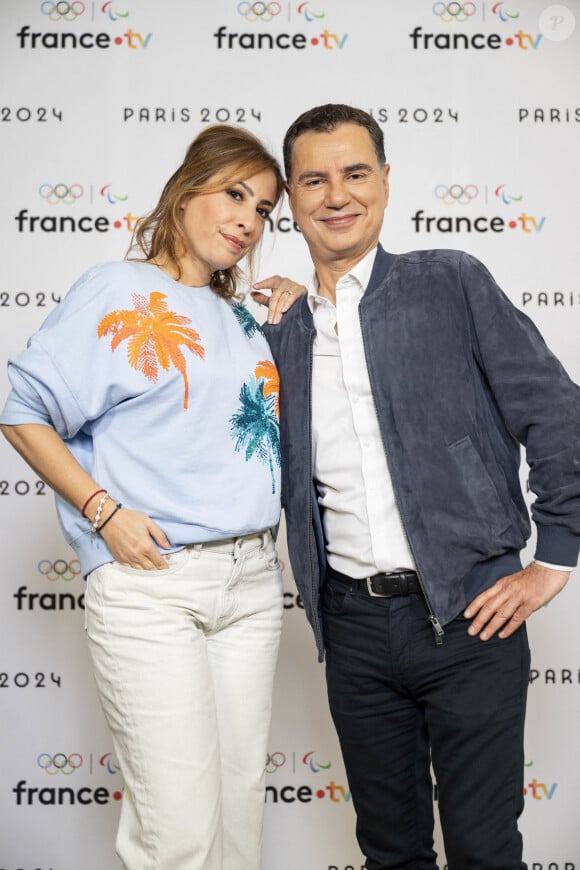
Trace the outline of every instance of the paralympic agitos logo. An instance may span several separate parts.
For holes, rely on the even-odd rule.
[[[255,0],[235,1],[234,6],[238,21],[255,27],[250,31],[243,32],[228,30],[227,25],[221,25],[213,35],[217,50],[230,50],[234,49],[251,50],[304,50],[308,48],[323,48],[329,51],[342,50],[347,42],[349,34],[332,31],[326,19],[326,11],[320,0],[302,0],[302,2],[278,2],[278,0]],[[297,19],[307,32],[278,32],[280,24]]]
[[[130,14],[122,0],[86,4],[80,0],[72,2],[45,0],[39,4],[39,10],[47,27],[53,27],[51,30],[34,30],[27,24],[23,25],[15,35],[20,49],[55,49],[74,50],[79,49],[90,50],[94,49],[105,50],[114,46],[128,48],[134,50],[146,49],[149,45],[153,34],[140,32],[127,25]],[[102,24],[112,28],[112,32],[88,30],[84,29],[90,24],[98,26]]]
[[[416,233],[429,233],[433,232],[446,233],[472,232],[479,233],[502,233],[507,229],[529,235],[536,235],[543,230],[548,217],[534,213],[530,213],[524,205],[524,195],[506,183],[479,185],[475,183],[440,183],[435,186],[433,193],[440,209],[438,214],[426,214],[425,209],[419,209],[410,217]],[[482,211],[491,208],[501,210],[500,214],[473,214],[478,208]]]
[[[55,183],[49,181],[41,184],[38,189],[38,197],[43,203],[46,210],[44,214],[33,214],[26,208],[22,208],[14,217],[18,233],[61,233],[74,232],[87,233],[92,232],[105,233],[111,229],[124,230],[132,233],[139,218],[129,210],[120,215],[120,210],[125,208],[129,196],[123,191],[119,191],[110,183],[99,185],[59,181]],[[108,210],[114,209],[113,215],[79,215],[70,208],[102,206]]]

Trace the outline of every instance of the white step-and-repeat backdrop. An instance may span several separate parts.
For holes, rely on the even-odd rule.
[[[464,248],[484,260],[515,304],[532,317],[575,380],[580,381],[579,179],[580,83],[580,1],[552,4],[538,0],[435,2],[428,0],[166,0],[74,0],[0,0],[0,125],[1,155],[0,402],[8,390],[4,361],[19,350],[79,274],[95,262],[123,257],[136,218],[150,209],[192,138],[210,122],[233,122],[262,136],[279,156],[285,127],[304,109],[323,102],[347,102],[371,111],[384,129],[391,172],[391,200],[382,234],[385,246],[394,251],[442,246]],[[49,491],[4,443],[0,444],[0,524],[3,554],[0,593],[0,870],[114,870],[113,844],[123,784],[94,692],[83,632],[83,584],[74,555],[62,541]],[[364,863],[355,841],[352,801],[326,705],[323,673],[297,597],[282,540],[285,568],[286,612],[270,744],[263,867],[267,870],[358,870]],[[580,866],[578,729],[580,721],[579,579],[576,573],[563,594],[529,622],[533,655],[526,743],[525,856],[531,870],[578,870]],[[306,248],[285,204],[265,233],[260,274],[285,273],[303,281],[310,273]]]

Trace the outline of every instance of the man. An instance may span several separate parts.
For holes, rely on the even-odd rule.
[[[265,326],[281,377],[282,494],[292,568],[326,668],[331,713],[339,736],[357,817],[357,837],[368,869],[436,870],[430,761],[435,773],[449,870],[524,868],[517,819],[523,807],[523,731],[529,659],[525,619],[562,590],[577,559],[580,540],[580,395],[531,322],[511,305],[481,263],[464,253],[445,249],[390,255],[378,243],[389,190],[382,131],[367,113],[343,105],[326,105],[301,114],[285,135],[284,154],[290,207],[309,247],[315,270],[314,286],[290,310],[281,326]],[[519,554],[529,535],[529,518],[519,484],[520,443],[526,445],[532,487],[537,497],[532,510],[538,533],[536,560],[522,570]],[[259,286],[279,286],[278,278]]]

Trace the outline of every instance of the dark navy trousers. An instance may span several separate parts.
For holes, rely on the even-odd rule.
[[[331,713],[338,734],[357,818],[357,837],[369,870],[438,870],[433,843],[433,786],[429,767],[432,762],[437,786],[437,798],[449,870],[525,870],[517,821],[523,809],[524,765],[523,736],[530,658],[525,624],[507,640],[495,637],[485,642],[467,635],[468,621],[461,617],[446,626],[442,645],[437,647],[422,595],[414,594],[391,598],[372,598],[361,588],[330,579],[324,589],[323,616],[326,650],[326,676]]]

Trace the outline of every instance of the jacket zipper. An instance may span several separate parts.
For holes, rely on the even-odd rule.
[[[440,647],[443,643],[444,630],[433,610],[419,567],[418,561],[414,552],[408,531],[404,514],[401,508],[396,488],[395,480],[393,475],[388,451],[384,440],[380,422],[380,418],[376,404],[374,391],[371,383],[371,393],[386,461],[391,479],[395,501],[401,520],[403,530],[409,549],[413,556],[415,563],[420,586],[427,605],[428,613],[428,618],[434,633],[436,646]],[[359,307],[359,319],[363,341],[364,355],[370,382],[370,371],[364,335],[360,306]]]
[[[312,458],[312,378],[313,356],[313,347],[315,336],[314,331],[310,336],[310,345],[308,359],[308,375],[307,382],[309,386],[309,408],[308,431],[309,442],[308,445],[308,461],[309,497],[308,505],[309,507],[309,520],[308,525],[309,531],[308,540],[308,544],[311,572],[311,585],[312,601],[316,608],[313,614],[314,620],[314,629],[317,646],[320,654],[323,650],[323,646],[319,620],[318,605],[318,596],[316,592],[314,578],[315,571],[314,570],[315,564],[312,546],[313,526],[313,517],[312,490],[314,481],[313,477]],[[321,572],[321,567],[319,563],[319,576]]]

